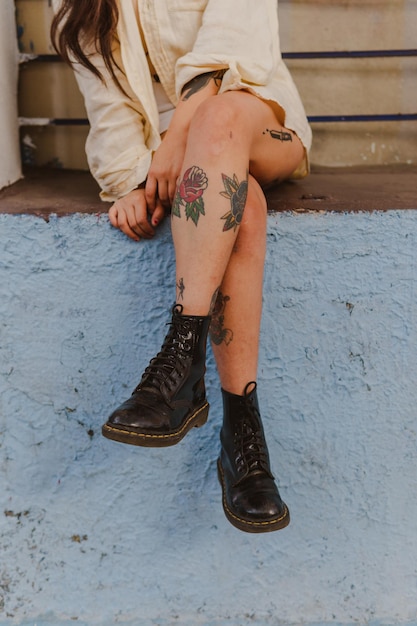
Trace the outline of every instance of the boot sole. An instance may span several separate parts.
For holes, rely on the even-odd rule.
[[[284,502],[284,513],[279,517],[271,520],[261,521],[248,520],[240,517],[233,512],[229,507],[226,498],[226,489],[223,469],[219,458],[217,463],[218,477],[222,490],[222,503],[225,515],[229,522],[235,527],[242,531],[252,533],[262,533],[275,531],[285,528],[290,522],[290,515],[288,509]]]
[[[145,433],[116,427],[108,423],[104,424],[102,428],[102,433],[104,437],[118,442],[145,447],[166,447],[174,445],[180,442],[193,427],[201,427],[207,422],[209,409],[209,404],[205,403],[202,407],[189,416],[179,429],[168,433]]]

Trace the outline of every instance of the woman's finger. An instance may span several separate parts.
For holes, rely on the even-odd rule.
[[[169,194],[169,190],[168,181],[164,180],[165,181],[158,181],[158,198],[162,204],[165,208],[169,208],[171,204]]]
[[[158,181],[153,175],[149,174],[146,182],[145,191],[145,197],[148,211],[151,215],[154,211],[156,206],[156,201],[158,189]]]
[[[133,230],[130,226],[127,219],[126,212],[122,209],[112,207],[112,217],[111,221],[112,225],[119,229],[126,235],[132,239],[136,241],[140,241],[140,235]]]
[[[178,179],[171,179],[169,182],[169,209],[172,205],[176,194],[177,189]]]
[[[128,213],[127,217],[130,228],[136,233],[140,236],[144,238],[152,238],[155,234],[153,228],[149,222],[147,213],[146,204],[144,203],[142,204],[135,204],[132,211]]]
[[[164,219],[166,214],[166,210],[161,201],[158,198],[155,210],[152,216],[152,225],[155,227],[159,225],[163,220]]]

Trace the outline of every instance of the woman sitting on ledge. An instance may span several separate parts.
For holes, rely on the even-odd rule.
[[[280,56],[276,0],[59,0],[51,34],[59,53],[73,65],[85,102],[91,127],[86,148],[91,170],[100,185],[102,199],[114,201],[109,213],[111,224],[136,241],[152,238],[166,213],[170,212],[176,263],[176,298],[170,328],[159,353],[151,360],[132,396],[110,415],[102,434],[113,440],[141,446],[166,446],[178,443],[192,427],[205,424],[209,408],[204,385],[206,342],[209,333],[222,387],[224,411],[218,472],[223,492],[223,508],[228,519],[236,528],[253,533],[281,529],[289,523],[289,510],[280,497],[270,466],[257,399],[256,386],[266,235],[267,209],[263,186],[306,174],[311,134],[298,92]]]

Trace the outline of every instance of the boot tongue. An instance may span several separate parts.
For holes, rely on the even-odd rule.
[[[272,477],[269,470],[262,438],[260,432],[258,421],[252,411],[248,411],[242,419],[240,426],[239,443],[240,473],[245,477],[249,474],[260,473],[264,473]]]

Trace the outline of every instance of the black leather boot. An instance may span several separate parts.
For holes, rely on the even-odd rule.
[[[259,410],[255,382],[251,382],[246,385],[243,396],[232,394],[222,389],[224,413],[223,426],[221,432],[221,452],[218,461],[218,474],[223,493],[223,506],[226,516],[232,525],[243,531],[257,533],[279,530],[288,525],[290,520],[288,508],[281,499],[270,468],[269,457]]]
[[[210,316],[201,317],[197,316],[182,315],[182,305],[175,305],[172,311],[172,320],[160,352],[150,362],[131,397],[112,413],[102,430],[103,435],[110,439],[129,444],[150,447],[161,447],[173,445],[179,442],[193,426],[201,426],[207,421],[209,406],[206,397],[204,379],[207,335],[210,323]]]

